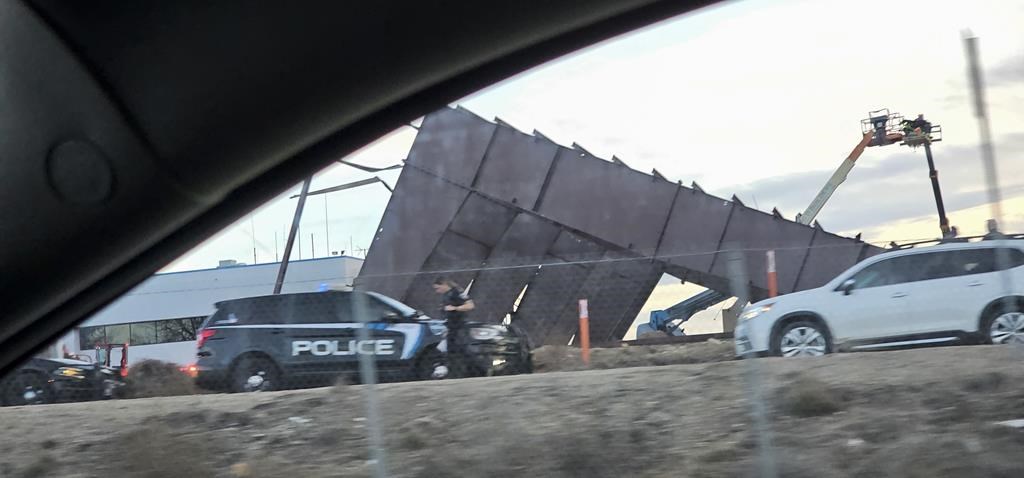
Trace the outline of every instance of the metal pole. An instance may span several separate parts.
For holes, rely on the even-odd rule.
[[[991,204],[993,219],[997,220],[997,225],[1002,223],[1001,194],[998,182],[998,176],[989,120],[987,116],[984,88],[976,37],[970,36],[970,32],[965,32],[964,42],[969,65],[969,75],[973,93],[975,117],[978,119],[979,133],[981,144],[982,162],[985,173],[989,203]]]
[[[254,217],[250,216],[251,235],[252,239],[253,249],[253,264],[257,264],[258,262],[257,254],[256,239],[254,221]]]
[[[282,258],[274,288],[273,294],[280,294],[286,274],[290,256],[296,237],[305,202],[310,186],[312,177],[308,177],[303,183],[301,191],[295,211],[291,227],[286,243],[283,257]]]
[[[316,234],[312,233],[310,234],[311,238],[311,253],[310,258],[313,259],[315,258],[315,235]]]
[[[981,155],[983,168],[985,172],[987,191],[992,215],[991,219],[995,221],[997,229],[1002,223],[1003,217],[1001,192],[999,187],[997,169],[989,119],[987,113],[983,79],[978,48],[978,38],[974,37],[969,31],[964,31],[963,36],[965,48],[968,61],[968,70],[974,103],[974,113],[979,125],[979,134],[981,142]],[[1016,287],[1013,275],[1010,271],[1012,266],[1008,248],[1000,247],[995,249],[995,258],[1003,289],[1004,305],[1005,310],[1019,310],[1013,299]],[[1024,346],[1018,346],[1016,350],[1024,350]]]
[[[325,227],[326,241],[327,251],[326,255],[330,256],[331,254],[329,228],[328,201],[327,200],[328,194],[326,193],[323,195],[324,199],[324,207]]]
[[[754,357],[749,353],[745,353],[745,380],[751,405],[751,414],[754,421],[754,432],[757,436],[758,444],[758,456],[756,463],[758,471],[756,475],[765,478],[774,478],[778,477],[777,465],[775,460],[767,408],[763,394],[763,387],[760,381],[762,374],[759,360],[750,360]],[[726,245],[727,262],[726,267],[732,293],[736,298],[736,303],[740,308],[747,303],[749,295],[749,284],[744,256],[738,243],[731,243]]]
[[[376,357],[366,354],[358,353],[357,357],[359,365],[366,414],[370,463],[373,468],[373,477],[378,478],[384,478],[388,477],[384,443],[382,433],[382,424],[380,420],[379,402],[376,393],[377,373],[375,361]],[[369,317],[369,309],[366,296],[362,291],[358,290],[351,295],[352,313],[362,325],[356,331],[357,338],[361,343],[371,339],[371,335],[368,329],[369,323],[376,318]]]
[[[935,167],[933,157],[931,150],[930,143],[924,142],[924,148],[929,169],[929,174],[938,212],[940,229],[944,238],[950,236],[950,229],[948,219],[945,210],[938,179],[938,173]]]

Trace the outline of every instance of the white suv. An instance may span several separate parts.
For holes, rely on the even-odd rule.
[[[951,243],[921,248],[890,251],[870,258],[850,268],[822,287],[771,298],[745,307],[735,331],[737,354],[797,356],[820,355],[832,352],[955,342],[980,343],[1024,343],[1024,240],[990,240],[971,243]]]

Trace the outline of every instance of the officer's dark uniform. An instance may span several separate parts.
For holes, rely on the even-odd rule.
[[[442,295],[442,309],[447,322],[448,333],[447,338],[447,350],[449,366],[449,373],[455,377],[467,375],[466,367],[469,362],[463,359],[465,352],[465,347],[467,339],[466,334],[465,319],[466,313],[459,311],[450,311],[444,310],[444,306],[462,306],[470,299],[467,293],[453,286],[449,291]]]

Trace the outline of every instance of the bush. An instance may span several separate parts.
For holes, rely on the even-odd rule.
[[[833,414],[842,410],[844,404],[840,395],[833,390],[826,384],[818,380],[810,378],[798,378],[783,389],[779,398],[782,408],[790,414],[800,417],[809,417]]]
[[[217,476],[217,458],[222,456],[213,450],[208,442],[175,434],[170,428],[160,425],[151,425],[132,429],[111,438],[103,450],[106,455],[101,472],[97,476],[115,476],[123,478],[145,477],[150,478],[165,478],[179,477],[202,478]]]
[[[193,379],[174,364],[155,360],[144,360],[130,367],[124,386],[120,391],[120,396],[124,398],[140,398],[185,395],[193,394],[197,391]]]

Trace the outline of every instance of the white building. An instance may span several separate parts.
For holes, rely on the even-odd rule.
[[[217,301],[272,294],[280,263],[238,265],[231,261],[224,261],[219,268],[156,274],[139,285],[81,324],[53,346],[56,353],[66,346],[71,353],[96,359],[95,345],[114,344],[110,363],[119,364],[121,344],[129,343],[128,365],[144,359],[155,359],[184,365],[194,362],[196,330],[204,319],[214,312]],[[318,291],[325,286],[350,286],[358,273],[363,261],[348,255],[325,258],[290,261],[282,293]]]

